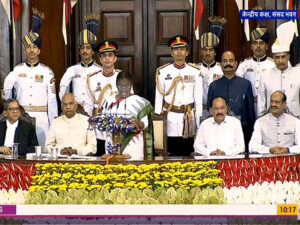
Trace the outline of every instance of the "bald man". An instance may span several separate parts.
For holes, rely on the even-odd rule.
[[[49,153],[51,146],[57,146],[61,154],[65,154],[69,155],[76,154],[81,155],[96,154],[96,139],[94,130],[90,127],[88,121],[88,117],[84,115],[75,113],[78,106],[74,96],[71,92],[63,96],[62,101],[61,108],[62,106],[63,115],[55,119],[52,123],[50,129],[49,134],[46,140],[46,148]]]
[[[235,74],[237,66],[237,61],[236,61],[234,53],[230,51],[227,51],[222,54],[221,66],[224,76],[210,84],[208,94],[208,108],[212,107],[212,100],[217,96],[223,97],[228,104],[228,109],[241,119],[242,127],[244,135],[246,150],[252,134],[255,118],[254,105],[254,101],[251,82],[247,80],[239,77]]]
[[[286,114],[287,102],[287,96],[281,91],[276,91],[271,94],[270,99],[270,103],[269,113],[257,119],[255,123],[254,130],[249,146],[250,153],[269,154],[280,154],[289,153],[300,154],[300,124],[299,119],[287,113]]]

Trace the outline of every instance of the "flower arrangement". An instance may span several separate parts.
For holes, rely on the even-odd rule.
[[[32,180],[31,177],[35,172],[35,165],[31,164],[26,168],[23,164],[13,163],[7,164],[9,163],[2,163],[4,164],[0,164],[0,178],[1,176],[0,183],[0,190],[4,189],[4,190],[8,191],[12,188],[16,193],[18,189],[23,190],[28,190]]]
[[[126,133],[124,134],[126,134],[132,130],[133,128],[132,122],[130,117],[123,116],[119,117],[118,115],[118,117],[112,114],[100,114],[97,116],[93,117],[88,120],[91,126],[99,130],[100,131],[107,131],[112,133],[116,133],[121,131]]]
[[[122,116],[118,116],[111,114],[100,114],[97,116],[93,117],[88,120],[91,126],[96,129],[103,132],[104,131],[112,133],[113,139],[113,144],[109,143],[107,147],[107,150],[109,154],[113,154],[117,153],[120,154],[119,150],[122,146],[121,141],[121,132],[123,136],[130,132],[134,127],[131,117],[126,116],[126,115]]]
[[[134,165],[104,165],[68,164],[36,164],[36,172],[35,176],[32,176],[32,185],[29,190],[30,192],[41,191],[39,190],[46,191],[52,190],[57,191],[63,191],[71,189],[81,189],[90,191],[95,189],[98,190],[104,189],[111,190],[117,188],[122,188],[130,190],[136,188],[141,190],[148,189],[154,190],[160,187],[167,188],[178,188],[183,187],[189,190],[194,187],[201,187],[199,188],[209,187],[213,188],[221,185],[223,181],[219,176],[220,172],[219,170],[215,169],[217,163],[213,161],[206,162],[186,163],[182,164],[178,162],[174,163],[160,164],[151,164],[147,165],[143,164],[138,166]]]
[[[202,189],[198,187],[194,187],[189,191],[185,188],[181,187],[176,189],[172,187],[170,188],[157,188],[156,190],[146,189],[141,190],[137,188],[130,189],[118,188],[110,190],[103,188],[100,190],[94,189],[90,191],[81,189],[71,189],[57,192],[50,190],[46,192],[42,191],[30,192],[27,197],[26,204],[224,204],[225,202],[223,191],[220,186],[213,188],[207,187]]]
[[[284,156],[282,157],[258,158],[260,159],[253,158],[249,160],[231,160],[223,161],[219,163],[218,168],[221,172],[220,176],[224,180],[223,187],[232,188],[230,187],[237,186],[235,187],[243,186],[247,188],[250,184],[254,185],[257,181],[261,185],[264,181],[276,183],[276,181],[281,181],[282,183],[285,181],[294,181],[292,182],[300,181],[299,177],[300,169],[300,158],[295,156]]]
[[[243,186],[237,187],[232,187],[229,189],[225,187],[224,192],[225,197],[228,204],[237,204],[235,203],[242,204],[297,204],[300,200],[300,186],[299,182],[288,181],[280,182],[282,181],[270,182],[265,181],[261,184],[257,182],[254,185],[250,184],[247,188]]]
[[[9,204],[24,204],[25,202],[26,196],[27,198],[28,191],[20,189],[19,189],[16,191],[12,188],[8,190],[8,191],[4,189],[0,190],[0,204],[8,205]]]

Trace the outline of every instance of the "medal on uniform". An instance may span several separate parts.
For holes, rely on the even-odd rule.
[[[97,86],[95,90],[96,91],[101,91],[101,83],[99,82],[98,81]]]
[[[43,82],[43,75],[35,75],[35,82],[41,82],[39,83]]]

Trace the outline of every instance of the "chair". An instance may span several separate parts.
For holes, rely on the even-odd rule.
[[[157,156],[161,156],[165,157],[168,155],[167,142],[167,111],[163,111],[163,114],[161,115],[154,115],[153,122],[153,129],[154,145],[155,155]]]

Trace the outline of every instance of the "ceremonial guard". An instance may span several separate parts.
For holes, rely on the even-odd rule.
[[[117,43],[109,40],[105,40],[98,43],[99,56],[102,68],[99,72],[94,72],[88,76],[87,89],[89,97],[88,107],[87,112],[91,115],[96,115],[101,112],[101,105],[107,106],[106,109],[108,108],[107,103],[103,102],[109,97],[115,95],[119,92],[116,86],[116,82],[117,76],[120,71],[121,70],[115,69],[115,64],[117,60],[116,52],[118,48]],[[101,155],[105,153],[105,142],[106,136],[105,132],[101,132],[96,129],[97,145],[97,155]]]
[[[84,17],[86,22],[87,28],[82,30],[79,35],[78,39],[78,43],[80,47],[79,51],[81,62],[68,68],[62,78],[60,82],[60,87],[59,94],[60,100],[66,93],[70,92],[70,84],[72,81],[72,91],[78,104],[82,105],[85,111],[88,113],[87,102],[88,104],[89,98],[87,92],[87,77],[88,75],[101,70],[101,68],[94,60],[94,51],[97,47],[96,45],[97,37],[96,37],[100,16],[95,14],[90,14]]]
[[[207,109],[207,97],[209,85],[214,81],[220,78],[223,74],[221,67],[219,63],[215,61],[216,55],[216,50],[219,44],[219,39],[225,23],[227,22],[225,18],[219,17],[209,17],[210,25],[210,31],[212,32],[205,33],[201,36],[200,40],[201,48],[200,52],[202,59],[202,63],[197,64],[200,68],[203,78],[203,99],[204,109]]]
[[[266,28],[262,27],[258,27],[251,32],[251,48],[253,53],[253,57],[251,57],[241,62],[236,72],[236,75],[246,79],[251,82],[255,105],[255,111],[257,104],[257,93],[259,86],[259,80],[260,82],[262,72],[268,69],[275,67],[275,64],[273,59],[267,56],[268,45],[269,37],[269,33]]]
[[[199,67],[185,62],[186,58],[188,55],[188,48],[189,42],[187,38],[181,35],[178,35],[171,38],[168,42],[168,44],[171,49],[171,55],[174,59],[174,63],[164,65],[158,68],[156,72],[156,85],[155,108],[155,114],[161,114],[163,110],[168,110],[168,127],[167,131],[168,135],[168,151],[171,156],[183,156],[190,155],[193,150],[194,135],[195,128],[199,126],[200,116],[202,116],[202,106],[203,84],[202,78]]]
[[[295,116],[299,117],[300,113],[300,101],[299,97],[300,89],[300,67],[293,67],[289,66],[289,60],[290,56],[289,52],[291,43],[293,39],[296,30],[296,26],[293,21],[289,21],[280,25],[277,29],[277,38],[272,46],[273,57],[276,67],[263,71],[259,87],[258,94],[258,102],[257,107],[258,115],[262,115],[266,112],[270,105],[270,102],[266,100],[270,98],[271,94],[276,91],[280,90],[286,95],[287,99],[287,106],[290,112]]]
[[[39,145],[44,145],[46,137],[48,132],[49,126],[54,118],[58,115],[54,75],[51,69],[39,62],[39,58],[41,43],[41,38],[39,34],[44,14],[39,12],[37,9],[33,9],[32,31],[23,38],[23,44],[25,51],[26,61],[16,66],[13,71],[8,74],[4,81],[4,91],[6,100],[15,96],[19,102],[29,114],[31,116],[36,118],[36,131],[39,143]]]

